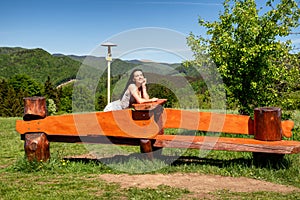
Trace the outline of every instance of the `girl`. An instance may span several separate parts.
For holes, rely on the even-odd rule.
[[[120,99],[116,101],[114,101],[108,104],[104,109],[105,113],[107,111],[119,110],[124,109],[131,107],[133,103],[140,103],[153,102],[158,100],[158,98],[151,98],[150,100],[146,87],[146,79],[141,69],[135,69],[131,74],[129,79],[123,92]]]

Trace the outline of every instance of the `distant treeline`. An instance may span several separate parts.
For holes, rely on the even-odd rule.
[[[72,113],[74,110],[73,98],[78,97],[73,95],[74,82],[71,83],[62,87],[55,87],[49,76],[43,84],[41,84],[27,75],[18,74],[9,79],[0,79],[0,117],[20,117],[23,115],[24,105],[24,97],[39,96],[43,96],[47,98],[48,112],[49,115],[55,114]],[[209,95],[207,92],[205,84],[201,80],[195,81],[191,84],[187,82],[181,88],[175,88],[178,86],[170,85],[175,83],[165,79],[161,79],[161,84],[149,84],[148,87],[149,94],[154,97],[163,98],[168,100],[165,106],[168,107],[174,107],[197,108],[198,106],[201,108],[210,108],[210,102]],[[100,81],[97,87],[95,94],[91,96],[91,92],[87,88],[83,86],[81,91],[84,93],[83,98],[80,97],[80,104],[87,108],[93,108],[97,111],[102,111],[107,102],[106,93],[107,93],[106,86],[106,79],[103,78],[104,81]],[[112,81],[112,87],[114,88],[119,77],[114,77]],[[113,100],[115,100],[119,97],[118,94],[113,94]],[[181,94],[188,94],[181,98]],[[177,92],[173,89],[179,90]],[[204,87],[198,87],[202,85]],[[76,86],[77,88],[82,86]]]
[[[106,61],[102,58],[92,57],[84,64],[84,57],[57,55],[52,55],[41,49],[34,49],[12,48],[2,47],[0,51],[0,116],[5,117],[22,116],[23,112],[23,98],[33,96],[43,96],[47,98],[48,110],[49,114],[71,113],[77,105],[72,101],[77,97],[73,90],[82,87],[81,91],[84,98],[80,98],[80,104],[84,105],[97,111],[102,111],[107,102],[107,72],[103,70],[95,89],[80,83],[82,77],[77,74],[83,64],[98,65],[99,63],[106,64]],[[165,107],[194,107],[209,108],[210,104],[209,95],[205,84],[198,72],[193,68],[186,68],[179,64],[167,64],[166,71],[158,64],[152,63],[148,64],[154,71],[146,73],[149,78],[148,90],[150,95],[154,97],[169,99]],[[116,86],[124,74],[127,74],[133,68],[142,65],[136,61],[131,63],[117,59],[112,62],[112,77],[111,81],[112,85],[112,100],[118,99],[121,91],[125,85]],[[177,82],[182,79],[188,82],[184,85],[173,85]],[[156,75],[154,69],[159,69],[166,75]],[[56,86],[74,79],[77,80],[61,87]],[[169,69],[174,69],[171,74],[167,74]],[[197,102],[190,103],[191,99],[195,100],[196,97]],[[83,74],[93,73],[84,70]],[[186,92],[185,98],[181,98],[179,94],[184,95]]]

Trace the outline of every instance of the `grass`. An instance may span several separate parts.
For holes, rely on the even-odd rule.
[[[18,133],[14,130],[16,118],[0,118],[0,199],[196,199],[195,194],[187,190],[162,185],[155,189],[133,187],[127,188],[123,188],[118,184],[106,182],[97,177],[101,174],[108,173],[118,174],[123,173],[156,173],[171,174],[176,172],[185,173],[212,174],[227,176],[238,177],[242,176],[287,185],[294,186],[300,188],[300,155],[286,155],[284,161],[275,166],[258,166],[253,163],[251,153],[228,152],[218,151],[211,151],[203,158],[201,158],[202,153],[208,153],[195,150],[171,149],[165,149],[163,152],[163,159],[157,159],[151,162],[140,157],[138,147],[119,147],[114,151],[106,145],[90,146],[94,150],[100,148],[104,148],[106,154],[115,156],[98,160],[90,159],[66,159],[67,156],[86,154],[89,152],[87,146],[80,144],[54,143],[50,143],[51,159],[47,162],[28,162],[24,157],[23,141],[21,141]],[[214,199],[300,199],[300,193],[295,192],[289,193],[265,192],[241,193],[225,191],[221,190],[212,193],[208,196]],[[293,117],[295,121],[295,134],[294,139],[299,137],[300,112],[296,111]]]

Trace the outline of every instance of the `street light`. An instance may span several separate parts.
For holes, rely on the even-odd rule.
[[[100,45],[103,46],[104,46],[108,48],[108,52],[106,58],[108,70],[107,71],[107,102],[110,103],[110,65],[112,60],[111,47],[117,46],[117,45],[110,42],[106,42]]]

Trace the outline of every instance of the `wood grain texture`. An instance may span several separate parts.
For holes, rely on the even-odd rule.
[[[282,132],[281,119],[281,110],[280,108],[272,107],[263,107],[261,108],[255,108],[254,111],[254,138],[258,140],[271,141],[278,141],[282,139]]]
[[[154,145],[156,147],[183,148],[192,148],[206,150],[221,150],[230,151],[253,152],[273,153],[282,154],[292,154],[300,152],[300,141],[287,141],[283,140],[279,141],[264,141],[252,139],[242,138],[213,137],[207,136],[191,136],[169,135],[158,135],[155,137],[156,141]]]
[[[24,134],[30,132],[43,132],[49,135],[70,135],[77,136],[100,135],[120,137],[135,138],[152,138],[159,133],[160,130],[154,119],[154,116],[152,115],[149,120],[132,120],[132,111],[128,109],[124,110],[115,111],[107,112],[101,112],[89,113],[77,114],[54,116],[50,116],[44,119],[40,120],[29,121],[17,120],[16,123],[16,129],[20,134]]]
[[[201,112],[185,110],[181,110],[166,108],[164,113],[165,117],[165,121],[164,128],[179,128],[191,130],[197,130],[214,132],[236,133],[241,134],[253,134],[253,120],[248,116],[229,114],[223,114],[208,112]]]
[[[239,134],[254,135],[254,122],[249,116],[232,114],[224,114],[208,112],[201,112],[185,110],[180,110],[169,108],[164,109],[163,117],[164,123],[163,128],[180,128],[190,130],[196,130],[212,132],[220,132],[234,134]],[[282,132],[285,137],[292,137],[292,129],[295,124],[291,121],[282,121],[281,126],[282,124]]]
[[[26,97],[28,98],[24,98],[24,110],[23,119],[27,121],[28,120],[42,119],[46,117],[47,116],[46,99],[47,98],[41,97]]]
[[[42,161],[47,161],[50,157],[49,141],[47,140],[47,136],[43,133],[29,133],[31,134],[26,134],[25,137],[24,149],[26,154],[27,159],[30,161],[34,161],[34,160],[39,162]]]
[[[159,127],[168,128],[179,128],[191,130],[198,130],[216,132],[220,132],[236,134],[246,134],[253,135],[254,133],[253,120],[248,116],[228,114],[221,114],[206,112],[202,112],[165,108],[163,112],[162,116],[158,118],[157,113],[152,114],[148,113],[144,120],[141,116],[135,120],[132,119],[135,114],[130,110],[124,110],[108,112],[101,112],[77,114],[54,116],[50,116],[44,119],[29,121],[17,120],[16,125],[16,129],[20,134],[24,134],[28,132],[44,132],[50,135],[79,135],[83,136],[88,135],[101,135],[121,137],[146,138],[152,138],[158,133],[163,134],[163,130]],[[292,129],[294,125],[294,121],[281,121],[282,129],[284,137],[292,137]]]
[[[152,110],[160,106],[160,107],[165,103],[167,102],[167,99],[158,99],[157,101],[153,102],[142,103],[138,104],[139,103],[133,104],[132,105],[135,110]]]

